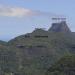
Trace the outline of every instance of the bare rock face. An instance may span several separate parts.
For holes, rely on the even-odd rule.
[[[57,32],[71,32],[71,31],[68,26],[67,27],[66,21],[64,21],[57,23],[53,23],[51,27],[48,31]]]

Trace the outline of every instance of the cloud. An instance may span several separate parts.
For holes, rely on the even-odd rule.
[[[4,16],[13,17],[18,17],[31,16],[35,14],[36,13],[31,10],[23,8],[17,7],[10,7],[0,6],[0,16]]]
[[[46,12],[36,11],[24,8],[18,7],[9,7],[1,5],[0,6],[0,16],[14,17],[24,17],[37,16],[41,16],[54,17],[64,17],[62,15],[58,15],[54,13]]]

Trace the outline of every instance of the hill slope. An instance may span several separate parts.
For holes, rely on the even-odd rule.
[[[67,55],[69,56],[65,56],[59,60],[56,64],[49,68],[47,72],[47,75],[75,75],[75,55]]]
[[[68,33],[70,34],[59,32],[49,32],[41,29],[37,29],[31,33],[28,33],[28,34],[17,37],[16,38],[9,41],[8,44],[13,46],[14,47],[15,47],[20,50],[15,52],[19,52],[19,57],[21,60],[17,61],[21,63],[19,64],[21,68],[22,69],[24,70],[24,74],[28,75],[32,74],[33,75],[39,75],[37,74],[41,75],[44,75],[46,70],[54,63],[60,59],[61,57],[67,53],[67,54],[70,53],[75,53],[74,48],[75,50],[75,38],[74,33]]]
[[[67,25],[63,23],[63,25],[62,23],[60,27],[57,23],[57,28],[56,26],[55,30],[58,30],[59,27],[59,31],[46,31],[42,29],[35,29],[32,33],[28,33],[24,35],[19,36],[9,41],[8,43],[4,44],[4,43],[0,45],[1,46],[0,48],[1,54],[0,59],[1,63],[0,61],[1,71],[2,73],[6,73],[4,75],[12,74],[15,75],[45,75],[46,70],[52,65],[56,62],[63,56],[70,53],[75,54],[75,33],[69,32],[71,31],[67,28],[68,27],[64,25]],[[66,29],[63,28],[67,27],[66,28]]]

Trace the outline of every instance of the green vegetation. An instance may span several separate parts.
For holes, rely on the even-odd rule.
[[[67,55],[69,56],[65,56],[59,60],[56,64],[50,67],[47,72],[46,75],[75,75],[75,55]]]
[[[1,73],[0,75],[45,75],[47,73],[48,75],[52,74],[50,75],[58,75],[59,72],[61,75],[65,75],[63,71],[61,71],[62,69],[59,64],[62,63],[64,63],[64,61],[63,61],[58,64],[56,62],[65,55],[71,54],[75,54],[75,33],[69,32],[71,33],[58,32],[54,32],[46,31],[42,29],[37,29],[32,32],[33,33],[27,33],[29,34],[19,36],[7,42],[8,43],[1,41],[0,44],[0,73]],[[56,63],[57,65],[52,67],[51,66]],[[64,58],[63,60],[68,60]],[[59,70],[55,70],[58,68]],[[58,67],[59,65],[59,68]]]

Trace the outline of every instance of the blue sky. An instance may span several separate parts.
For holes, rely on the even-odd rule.
[[[67,17],[67,21],[68,25],[73,32],[75,31],[75,9],[74,11],[75,7],[75,0],[0,0],[0,40],[10,40],[10,39],[15,37],[19,35],[31,32],[36,28],[39,27],[48,29],[51,25],[52,21],[51,18],[53,17],[64,16],[62,17],[66,16]]]

